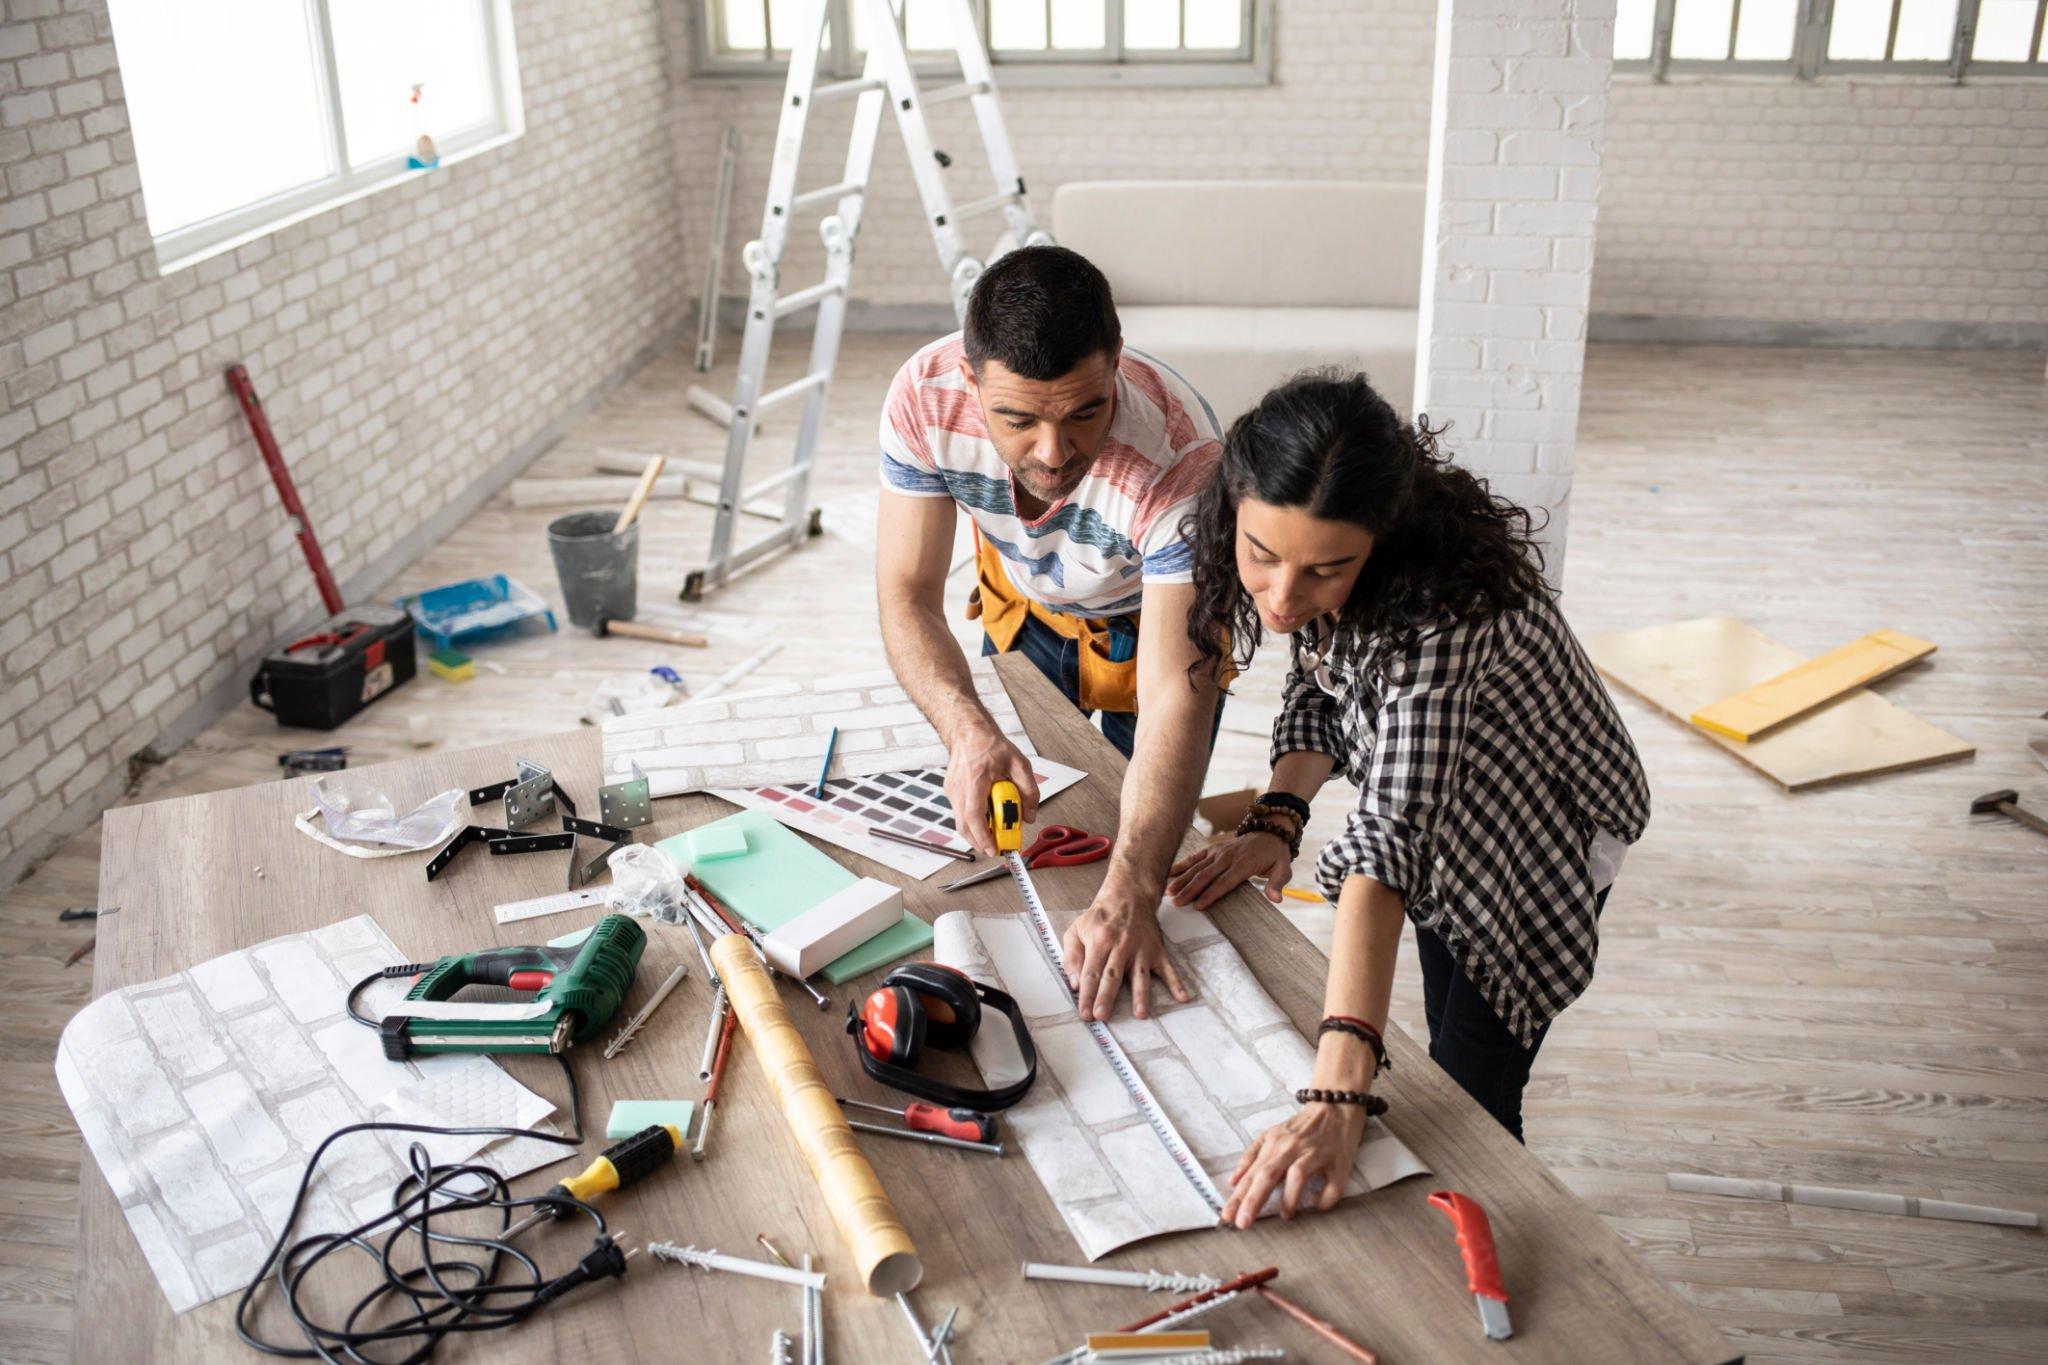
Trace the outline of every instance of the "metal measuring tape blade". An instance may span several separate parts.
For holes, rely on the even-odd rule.
[[[1181,1174],[1212,1211],[1220,1215],[1225,1200],[1118,1043],[1102,1020],[1089,1020],[1084,1024],[1096,1045]],[[1010,851],[1002,854],[1024,903],[1029,920],[1047,966],[1070,1003],[1076,999],[1063,967],[1059,940],[1020,852]]]

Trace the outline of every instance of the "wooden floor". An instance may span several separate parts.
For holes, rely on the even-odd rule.
[[[1597,981],[1551,1032],[1527,1101],[1529,1143],[1754,1360],[2038,1360],[2048,1355],[2048,1240],[2042,1233],[1669,1194],[1663,1173],[1684,1170],[1877,1188],[2042,1210],[2048,1201],[2048,840],[2005,821],[1966,815],[1971,796],[2007,785],[2048,809],[2048,776],[2024,748],[2048,697],[2048,401],[2038,355],[1594,346],[1590,350],[1565,606],[1584,634],[1725,611],[1810,654],[1882,624],[1938,642],[1933,659],[1881,685],[1885,695],[1980,746],[1974,761],[1791,796],[1629,696],[1619,702],[1651,770],[1655,813],[1609,904]],[[709,626],[714,648],[689,651],[559,632],[477,651],[503,668],[454,686],[425,675],[339,733],[358,765],[408,753],[411,717],[427,715],[435,744],[462,746],[574,726],[592,686],[607,674],[668,661],[699,684],[772,640],[782,644],[762,678],[880,663],[871,585],[875,410],[886,379],[919,338],[850,337],[817,487],[827,534],[692,611],[673,592],[709,530],[706,510],[671,502],[649,512],[641,551],[642,618]],[[7,1165],[0,1177],[0,1360],[66,1359],[79,1140],[53,1083],[51,1060],[61,1023],[87,998],[90,965],[63,966],[91,926],[55,922],[58,909],[95,903],[99,831],[95,826],[0,898],[0,1000]],[[683,407],[689,362],[679,352],[646,369],[541,461],[535,474],[584,475],[600,449],[715,457],[723,435]],[[134,801],[272,779],[281,749],[314,741],[245,707],[138,781]],[[554,596],[539,510],[516,511],[502,496],[399,579],[398,590],[507,571]],[[1278,676],[1269,657],[1238,688],[1209,777],[1212,791],[1259,781]],[[1420,992],[1411,962],[1396,987],[1395,1016],[1420,1036]],[[1324,835],[1341,823],[1346,803],[1334,789],[1315,814]],[[786,448],[791,422],[770,420],[770,457]],[[1328,924],[1309,906],[1303,926],[1326,942]]]

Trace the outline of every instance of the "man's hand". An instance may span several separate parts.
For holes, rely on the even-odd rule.
[[[1027,823],[1035,820],[1039,797],[1031,761],[1016,746],[992,727],[973,730],[949,747],[945,776],[945,793],[953,808],[957,829],[964,839],[983,856],[996,856],[997,850],[989,822],[991,790],[996,782],[1007,780],[1017,785],[1022,801],[1022,818]]]
[[[1265,878],[1265,895],[1277,905],[1291,875],[1292,860],[1288,844],[1277,836],[1263,831],[1238,835],[1190,855],[1173,865],[1166,891],[1174,904],[1204,910],[1230,891],[1256,875]]]
[[[1076,994],[1079,1016],[1084,1020],[1108,1020],[1124,980],[1131,984],[1133,1016],[1144,1019],[1150,1015],[1150,979],[1156,973],[1179,1002],[1190,999],[1167,953],[1157,919],[1156,900],[1139,900],[1105,887],[1087,911],[1067,928],[1062,945],[1066,974]]]

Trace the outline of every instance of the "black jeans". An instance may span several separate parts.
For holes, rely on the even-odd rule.
[[[1478,989],[1459,968],[1449,949],[1434,932],[1415,926],[1415,939],[1421,964],[1430,1057],[1519,1142],[1523,1141],[1522,1098],[1535,1058],[1548,1030],[1548,1023],[1538,1030],[1527,1048],[1500,1019]],[[1603,908],[1609,889],[1600,890],[1596,898],[1596,914]]]

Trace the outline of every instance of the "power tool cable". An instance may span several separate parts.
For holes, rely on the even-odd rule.
[[[515,1325],[581,1285],[625,1274],[629,1253],[616,1245],[601,1211],[556,1185],[536,1196],[514,1197],[503,1174],[478,1162],[437,1163],[417,1140],[407,1148],[408,1173],[394,1189],[391,1209],[344,1232],[312,1234],[287,1242],[302,1213],[321,1161],[337,1140],[365,1131],[533,1139],[573,1148],[586,1141],[576,1076],[565,1053],[555,1053],[566,1081],[572,1125],[570,1134],[506,1127],[451,1127],[384,1121],[354,1123],[332,1131],[312,1153],[271,1251],[235,1304],[235,1328],[243,1344],[268,1355],[355,1365],[416,1365],[430,1359],[441,1340],[453,1334],[485,1332]],[[578,1211],[593,1220],[597,1234],[592,1248],[571,1270],[551,1276],[510,1240],[515,1212],[542,1207],[558,1218]],[[317,1317],[311,1305],[325,1298],[305,1291],[306,1280],[331,1254],[352,1249],[375,1261],[383,1281],[334,1320]],[[279,1299],[308,1344],[302,1348],[258,1337],[251,1323],[252,1308],[273,1270]],[[497,1236],[458,1233],[434,1220],[477,1210],[497,1210]],[[377,1030],[379,1023],[356,1012],[355,996],[376,979],[425,971],[425,964],[407,964],[374,972],[348,992],[347,1013],[364,1026]],[[417,1264],[403,1268],[393,1260],[400,1243],[417,1237]],[[409,1355],[371,1357],[366,1348],[411,1344]],[[363,1325],[395,1301],[410,1307],[410,1313]],[[484,1253],[474,1259],[446,1252],[456,1246]],[[517,1278],[501,1283],[500,1275],[513,1268]]]

